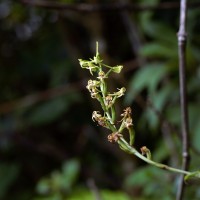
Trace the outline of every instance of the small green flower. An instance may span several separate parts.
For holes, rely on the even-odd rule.
[[[113,104],[113,97],[111,95],[107,95],[109,96],[106,96],[105,101],[105,105],[109,107],[111,107]]]
[[[91,93],[91,97],[93,98],[97,98],[97,95],[99,92],[98,88],[100,84],[100,82],[95,80],[90,80],[89,79],[88,84],[86,87],[89,91]]]
[[[123,67],[122,65],[118,65],[113,67],[112,66],[112,71],[116,73],[120,73]]]
[[[100,72],[99,70],[98,77],[97,78],[101,81],[106,78],[107,78],[105,73],[103,73],[105,72],[101,70]]]
[[[99,64],[103,62],[103,60],[101,59],[99,54],[98,53],[95,57],[94,55],[93,61],[95,64]]]
[[[120,88],[122,89],[118,89],[119,91],[114,94],[117,95],[118,98],[124,95],[126,90],[126,88],[124,87]]]
[[[82,60],[83,59],[78,59],[80,64],[81,68],[89,69],[90,72],[93,76],[93,72],[95,72],[100,68],[98,66],[92,63],[92,61]]]
[[[81,68],[85,68],[88,69],[88,63],[89,61],[81,59],[77,59],[79,60],[79,65],[80,63]]]
[[[108,94],[111,96],[116,96],[118,98],[124,95],[126,90],[126,88],[124,87],[120,88],[122,89],[117,89],[120,91],[116,92],[112,93],[114,94]]]
[[[100,84],[100,82],[95,80],[89,80],[88,83],[89,84],[85,87],[91,92],[93,90],[98,88]]]

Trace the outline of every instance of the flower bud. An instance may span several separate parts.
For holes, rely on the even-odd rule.
[[[113,133],[108,135],[108,137],[107,137],[109,142],[114,143],[112,142],[117,142],[118,141],[121,136],[122,138],[122,135],[117,132],[115,132]]]
[[[113,67],[112,66],[112,71],[116,73],[120,73],[123,67],[122,65],[118,65]]]
[[[133,127],[132,119],[133,118],[129,117],[125,119],[124,124],[127,129],[129,129],[132,125]]]
[[[147,157],[147,158],[151,160],[151,153],[149,149],[145,146],[141,147],[140,149],[142,153],[142,155],[146,155]]]
[[[91,92],[93,91],[96,90],[97,87],[99,87],[100,83],[99,81],[94,80],[89,80],[88,83],[89,84],[85,87]]]
[[[128,108],[124,109],[124,113],[123,113],[120,115],[124,117],[124,118],[132,116],[131,115],[132,111],[130,107],[126,107]]]
[[[102,117],[100,113],[99,115],[99,111],[93,111],[92,115],[92,119],[93,121],[97,121],[100,120],[98,119]]]
[[[100,71],[98,74],[98,77],[97,78],[101,80],[105,79],[106,77],[104,71]]]

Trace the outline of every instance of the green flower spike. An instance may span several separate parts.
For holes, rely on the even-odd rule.
[[[103,115],[101,115],[99,111],[94,111],[92,114],[92,120],[98,123],[98,125],[102,126],[112,131],[112,133],[108,135],[108,141],[114,143],[118,143],[119,147],[124,151],[130,154],[132,154],[149,164],[162,169],[178,173],[184,174],[186,183],[196,182],[200,182],[200,171],[192,172],[187,171],[171,167],[167,165],[153,161],[152,159],[150,150],[145,146],[141,147],[141,152],[137,151],[135,147],[133,146],[135,137],[135,129],[134,131],[132,116],[131,117],[132,112],[130,107],[126,108],[121,115],[122,119],[115,124],[116,120],[115,103],[117,99],[125,94],[126,89],[123,87],[116,92],[112,93],[108,92],[108,88],[106,80],[109,78],[110,73],[120,73],[123,67],[122,65],[118,65],[113,67],[108,65],[104,64],[102,59],[100,57],[98,50],[98,41],[96,44],[96,55],[93,59],[85,60],[79,59],[79,62],[82,68],[88,69],[91,75],[96,75],[97,80],[89,80],[86,88],[90,91],[91,97],[96,99],[99,101],[103,111]],[[123,134],[124,130],[128,130],[129,134],[129,143],[124,139]],[[118,124],[121,123],[121,125]]]

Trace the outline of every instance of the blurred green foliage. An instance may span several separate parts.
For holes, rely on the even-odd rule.
[[[53,171],[51,174],[50,178],[47,178],[41,179],[37,186],[37,190],[39,194],[44,195],[48,195],[48,197],[44,197],[45,200],[46,198],[51,199],[62,199],[65,195],[66,194],[72,191],[72,188],[78,176],[80,165],[79,167],[79,162],[76,160],[71,160],[63,164],[61,172],[57,171]],[[39,198],[39,199],[43,199],[44,198]]]
[[[180,115],[177,40],[176,34],[179,24],[179,9],[153,10],[147,10],[127,13],[119,12],[100,12],[82,13],[27,5],[13,0],[0,0],[0,131],[0,200],[23,200],[32,199],[36,200],[67,199],[74,200],[95,199],[94,192],[88,184],[88,180],[93,179],[102,200],[125,200],[162,199],[167,200],[174,199],[176,194],[178,175],[167,173],[145,165],[138,160],[123,153],[114,145],[108,144],[106,139],[107,135],[104,130],[92,123],[91,114],[93,110],[98,110],[98,105],[91,100],[85,88],[89,75],[80,68],[78,62],[78,58],[87,59],[93,56],[95,51],[95,41],[99,40],[99,50],[107,64],[113,65],[124,64],[124,71],[110,81],[111,91],[123,86],[128,89],[124,101],[119,103],[117,109],[119,114],[125,105],[132,106],[134,113],[134,126],[136,130],[136,145],[138,149],[145,144],[151,150],[153,158],[158,161],[177,167],[181,167]],[[195,171],[199,169],[200,114],[200,70],[199,65],[200,43],[199,34],[200,30],[199,21],[200,13],[199,9],[189,9],[187,28],[188,35],[187,54],[187,84],[188,92],[191,150],[191,160],[190,169]],[[197,185],[188,185],[186,191],[186,199],[196,200],[200,198],[200,191]],[[155,5],[166,1],[160,0],[153,0],[149,1],[139,0],[129,2],[142,4]],[[91,1],[60,0],[55,2],[78,4],[79,3],[90,3]],[[95,3],[111,3],[116,1],[99,1]]]
[[[173,188],[172,185],[166,184],[167,181],[162,181],[163,180],[165,180],[169,179],[169,177],[166,173],[166,172],[159,170],[151,166],[147,166],[149,167],[141,168],[139,169],[128,177],[127,178],[125,182],[125,187],[127,188],[131,188],[133,187],[138,189],[138,190],[142,187],[144,188],[143,191],[142,190],[144,196],[149,199],[161,198],[166,200],[171,199],[173,199],[173,190],[175,186]],[[163,179],[161,181],[161,176],[162,178]]]
[[[13,163],[9,164],[11,163],[1,163],[0,168],[0,178],[1,176],[0,183],[0,198],[3,198],[8,191],[10,186],[11,186],[12,182],[16,179],[19,173],[19,165],[17,165]]]

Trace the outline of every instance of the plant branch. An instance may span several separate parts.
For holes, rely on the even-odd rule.
[[[80,3],[76,4],[68,3],[61,3],[53,1],[39,0],[20,0],[21,3],[32,6],[42,7],[48,9],[62,10],[66,10],[78,12],[88,12],[107,11],[105,12],[114,11],[120,11],[125,10],[136,11],[155,10],[175,9],[179,8],[179,2],[166,2],[160,3],[157,5],[147,5],[143,4],[127,3],[120,2],[116,3],[102,4],[98,4]],[[190,8],[196,8],[200,6],[200,2],[191,2],[189,5]]]
[[[186,27],[187,7],[187,0],[181,0],[180,3],[181,3],[180,12],[180,24],[178,34],[178,39],[179,67],[179,77],[180,91],[181,121],[182,143],[182,158],[183,156],[182,163],[182,168],[183,170],[187,170],[189,166],[189,137],[188,128],[189,130],[188,123],[188,109],[186,93],[186,76],[185,72],[186,64],[186,38],[187,36],[186,31]],[[181,200],[183,198],[184,192],[184,176],[181,176],[180,179],[179,186],[177,194],[177,200]]]
[[[162,169],[177,173],[180,173],[184,175],[189,175],[193,173],[191,172],[190,172],[183,170],[171,167],[167,165],[160,163],[158,163],[144,156],[140,153],[133,147],[128,144],[125,139],[121,137],[118,141],[118,144],[124,148],[128,153],[133,154],[142,160],[149,164]]]

